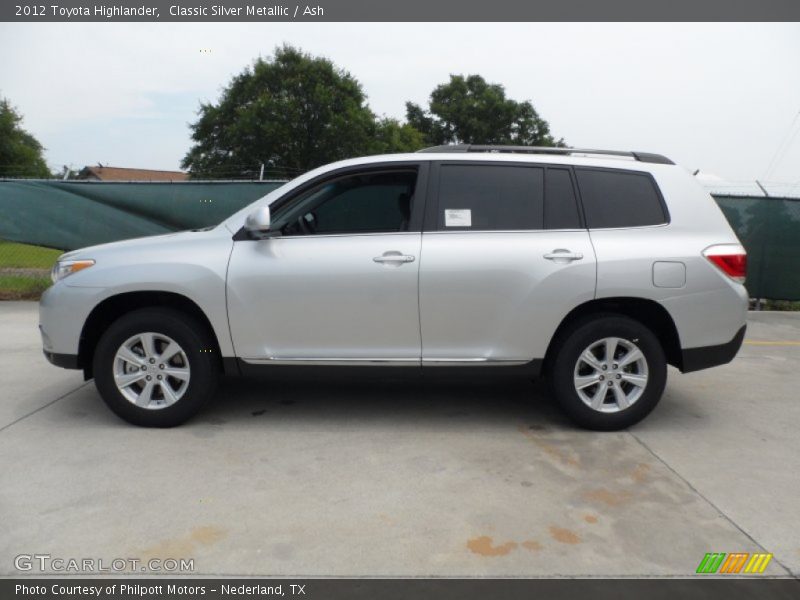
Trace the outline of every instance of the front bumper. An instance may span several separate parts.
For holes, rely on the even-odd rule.
[[[81,367],[78,355],[68,354],[58,354],[44,350],[43,352],[47,360],[52,364],[59,367],[67,369],[81,369]]]
[[[66,286],[62,281],[47,289],[42,295],[39,305],[39,327],[44,351],[51,363],[68,368],[78,368],[66,366],[72,362],[67,359],[51,359],[48,355],[78,357],[81,332],[88,315],[97,303],[97,297],[101,290],[97,288],[83,288]]]

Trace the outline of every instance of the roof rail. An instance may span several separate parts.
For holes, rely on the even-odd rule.
[[[676,164],[668,158],[658,154],[643,152],[573,148],[502,145],[489,145],[457,144],[455,145],[442,145],[422,149],[417,152],[424,153],[516,153],[539,154],[569,155],[574,154],[588,154],[618,156],[632,158],[640,162],[663,164]]]

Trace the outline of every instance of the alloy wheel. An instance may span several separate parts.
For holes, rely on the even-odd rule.
[[[162,409],[174,404],[185,394],[190,382],[190,367],[186,353],[176,341],[162,333],[146,332],[131,336],[120,346],[115,355],[113,366],[114,381],[120,393],[129,401],[140,408],[153,409]]]
[[[627,409],[637,401],[645,391],[648,381],[648,367],[646,358],[634,342],[619,337],[607,337],[592,343],[581,353],[575,365],[573,379],[575,390],[582,401],[593,410],[605,413],[614,413]]]

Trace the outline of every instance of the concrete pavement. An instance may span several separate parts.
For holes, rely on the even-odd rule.
[[[773,552],[766,575],[800,575],[800,521],[796,517],[800,487],[800,402],[800,314],[751,313],[747,343],[733,364],[687,376],[670,369],[666,394],[657,410],[630,432],[596,433],[576,430],[557,412],[540,384],[320,383],[233,379],[224,381],[212,406],[187,425],[171,430],[147,430],[126,425],[106,409],[91,383],[83,385],[80,374],[51,367],[41,355],[34,303],[0,303],[0,575],[25,575],[13,567],[16,554],[46,553],[63,558],[192,558],[198,575],[607,576],[691,576],[706,552]]]

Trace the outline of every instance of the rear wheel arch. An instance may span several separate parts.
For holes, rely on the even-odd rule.
[[[204,328],[209,340],[213,341],[213,351],[217,358],[221,369],[222,361],[218,339],[209,319],[204,312],[194,301],[178,293],[158,291],[139,291],[117,294],[104,300],[94,307],[84,323],[81,333],[79,345],[78,364],[83,369],[85,379],[93,378],[93,366],[95,349],[100,339],[109,326],[124,315],[143,308],[169,308],[185,314],[193,319]]]
[[[620,315],[636,320],[653,332],[660,343],[669,364],[681,369],[683,360],[679,335],[673,319],[667,310],[656,301],[634,297],[612,297],[592,300],[578,306],[565,316],[550,341],[545,358],[545,368],[551,367],[555,352],[563,338],[575,327],[595,317],[614,315]]]

